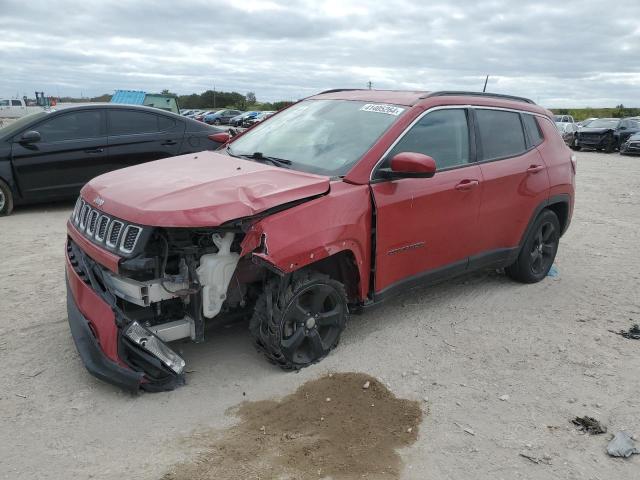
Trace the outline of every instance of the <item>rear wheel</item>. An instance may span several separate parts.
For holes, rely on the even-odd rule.
[[[523,246],[515,263],[506,268],[506,273],[513,279],[523,283],[535,283],[541,281],[548,273],[555,259],[558,247],[560,235],[560,225],[557,217],[555,213],[549,210],[543,210],[536,220]]]
[[[222,124],[220,123],[222,123],[220,119],[215,119],[213,123],[213,124],[218,126]]]
[[[0,216],[5,216],[11,214],[13,207],[13,196],[11,191],[8,185],[2,180],[0,180]]]
[[[343,284],[326,275],[311,271],[294,273],[284,287],[279,277],[269,283],[257,302],[250,327],[257,346],[269,360],[284,369],[299,369],[319,361],[337,346],[348,317],[347,298]]]

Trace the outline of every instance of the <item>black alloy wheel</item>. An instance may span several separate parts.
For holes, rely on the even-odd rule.
[[[271,283],[257,302],[250,328],[259,349],[264,352],[269,360],[285,369],[299,369],[319,361],[327,355],[338,343],[349,313],[344,286],[326,275],[315,272],[300,272],[294,274],[286,287],[282,288],[279,279]]]
[[[545,278],[554,262],[559,243],[560,233],[560,225],[556,214],[550,210],[543,210],[535,222],[529,234],[522,247],[516,262],[512,265],[506,268],[506,273],[512,278],[523,283],[533,283],[538,282]]]

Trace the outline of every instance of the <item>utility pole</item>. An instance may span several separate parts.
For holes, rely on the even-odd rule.
[[[489,75],[487,75],[485,79],[483,90],[483,93],[486,92],[487,83],[488,81]]]
[[[373,89],[372,88],[372,81],[368,81],[367,84],[369,90]]]

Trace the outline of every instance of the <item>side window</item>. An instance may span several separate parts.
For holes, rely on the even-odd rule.
[[[435,111],[427,114],[407,132],[391,151],[386,158],[383,166],[388,168],[391,157],[402,152],[415,152],[431,156],[435,161],[438,170],[449,168],[470,163],[469,146],[469,134],[466,111],[462,109],[445,109]]]
[[[0,107],[5,106],[10,106],[10,104],[9,100],[0,100]]]
[[[531,146],[537,146],[542,143],[543,137],[540,128],[534,115],[526,114],[522,114],[523,123]],[[574,124],[568,124],[570,127],[569,131],[574,131]]]
[[[101,136],[102,124],[102,115],[100,110],[88,110],[63,114],[36,126],[36,130],[40,133],[43,142],[53,142],[69,140],[95,138]]]
[[[22,104],[20,100],[12,100],[11,102],[12,106],[16,106],[21,107],[22,105]]]
[[[476,109],[476,115],[482,149],[482,160],[490,160],[504,158],[518,155],[526,151],[524,134],[520,118],[520,114],[513,112],[497,110],[481,109]]]
[[[175,119],[163,116],[158,116],[158,123],[159,131],[165,131],[170,129],[174,127],[176,123]]]
[[[149,113],[130,110],[109,110],[109,135],[122,135],[148,133],[157,132],[159,128],[158,123],[158,116]]]

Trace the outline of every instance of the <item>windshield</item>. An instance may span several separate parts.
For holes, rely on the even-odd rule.
[[[403,112],[406,108],[390,105],[374,105],[363,102],[340,100],[306,100],[290,107],[267,121],[258,125],[231,143],[227,151],[232,155],[252,155],[258,151],[265,157],[273,157],[290,161],[292,169],[330,176],[344,176],[349,170]]]
[[[616,128],[619,122],[619,120],[613,119],[597,119],[588,123],[588,127],[591,128]]]
[[[21,130],[25,126],[33,121],[46,116],[48,112],[42,111],[38,112],[24,116],[9,124],[3,127],[0,127],[0,138],[8,137],[13,135]]]

